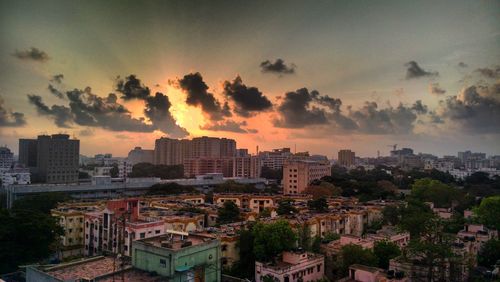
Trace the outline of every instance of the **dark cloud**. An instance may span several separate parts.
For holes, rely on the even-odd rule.
[[[423,104],[421,100],[417,100],[412,106],[411,109],[416,112],[414,113],[421,114],[426,114],[428,112],[428,108],[427,106]]]
[[[12,55],[19,59],[26,60],[31,60],[39,62],[44,62],[50,59],[47,53],[37,48],[33,47],[29,48],[31,49],[21,51],[17,50],[16,49],[15,53]]]
[[[225,120],[227,121],[216,122],[202,126],[200,126],[200,129],[204,130],[217,131],[222,131],[240,133],[256,133],[259,132],[255,129],[244,129],[243,126],[247,126],[247,121],[237,122],[230,120]]]
[[[406,75],[406,79],[412,79],[424,77],[434,77],[438,76],[438,72],[435,72],[427,71],[423,69],[419,66],[417,62],[413,61],[408,62],[404,65],[407,67]]]
[[[295,73],[295,66],[293,63],[291,66],[287,66],[284,61],[283,59],[277,59],[274,63],[269,60],[263,61],[260,65],[262,73],[263,72],[283,74],[291,74]]]
[[[169,134],[170,137],[175,138],[181,138],[189,135],[186,129],[181,127],[177,125],[175,120],[170,111],[171,105],[168,96],[158,92],[154,96],[150,96],[146,98],[146,105],[144,111],[145,116],[152,122],[155,127],[164,132]]]
[[[357,129],[360,133],[373,134],[407,134],[413,131],[415,121],[417,120],[418,111],[424,111],[424,107],[421,103],[417,103],[411,107],[407,107],[400,103],[397,107],[388,106],[387,108],[379,109],[376,102],[365,102],[364,106],[358,110],[354,111],[350,111],[348,116],[357,124]]]
[[[50,84],[48,86],[48,91],[49,89],[50,93],[61,99],[64,99],[64,94],[53,86],[54,85]]]
[[[83,129],[78,132],[78,135],[83,137],[87,137],[95,135],[94,134],[94,130],[91,128],[85,128],[87,129]]]
[[[439,83],[431,83],[429,86],[429,90],[431,94],[438,95],[442,95],[446,93],[446,90],[440,87]]]
[[[52,77],[50,81],[55,82],[53,83],[58,83],[58,84],[62,83],[63,78],[64,80],[64,75],[62,74],[58,74],[53,76]]]
[[[463,62],[459,62],[458,65],[458,67],[465,68],[469,67],[468,66],[467,64]]]
[[[314,101],[318,99],[313,97],[318,97],[317,91],[313,90],[311,94],[307,88],[302,88],[292,92],[286,93],[277,109],[281,117],[272,121],[276,127],[289,128],[301,128],[306,126],[326,124],[328,123],[327,112],[323,109],[315,106]]]
[[[230,108],[227,102],[222,105],[215,97],[213,94],[208,92],[208,87],[204,81],[200,73],[197,73],[186,74],[183,78],[178,81],[180,88],[187,93],[186,104],[193,106],[200,106],[203,112],[207,114],[212,121],[222,120],[225,117],[231,116]]]
[[[487,78],[494,79],[499,79],[500,77],[500,66],[497,66],[493,68],[479,68],[474,71],[477,72],[481,75]]]
[[[9,109],[5,108],[4,104],[4,100],[0,97],[0,127],[18,127],[22,126],[26,124],[26,121],[23,113],[17,112],[13,112]]]
[[[500,134],[500,120],[500,101],[498,95],[498,85],[488,86],[481,86],[473,85],[462,90],[460,94],[456,96],[449,97],[441,103],[439,118],[447,120],[459,126],[466,132],[472,133],[495,134]]]
[[[242,78],[238,76],[231,82],[227,80],[224,84],[224,94],[228,97],[234,101],[235,105],[234,111],[241,116],[249,117],[256,113],[268,110],[272,108],[272,104],[269,99],[260,92],[258,88],[254,87],[248,87],[242,83]]]
[[[142,84],[140,80],[134,75],[130,75],[123,79],[117,78],[116,91],[122,93],[121,98],[125,100],[136,99],[143,99],[147,98],[150,94],[150,89]]]
[[[65,106],[53,105],[50,107],[46,105],[43,101],[41,96],[35,95],[28,95],[29,102],[35,106],[39,115],[48,116],[52,118],[57,126],[63,128],[70,128],[73,121],[73,116],[71,111],[72,110]]]

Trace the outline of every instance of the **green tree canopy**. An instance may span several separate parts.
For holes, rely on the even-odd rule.
[[[409,232],[410,232],[411,238],[419,238],[420,236],[426,229],[427,224],[432,220],[437,217],[427,204],[421,202],[416,200],[409,200],[406,206],[399,209],[401,217],[398,227]]]
[[[57,204],[66,201],[67,201],[71,198],[66,194],[57,192],[58,193],[43,193],[35,195],[23,197],[15,201],[12,208],[14,210],[25,210],[38,211],[42,213],[49,214],[51,209],[56,208]]]
[[[172,182],[173,183],[160,184],[156,184],[151,187],[146,193],[146,195],[172,195],[188,193],[198,193],[198,192],[194,187],[190,186],[185,186]]]
[[[356,264],[360,264],[368,266],[372,266],[376,267],[378,263],[378,259],[375,255],[371,250],[362,248],[360,245],[349,244],[342,247],[338,259],[337,263],[339,268],[339,272],[337,276],[344,277],[348,275],[348,270],[351,265]]]
[[[438,180],[434,180],[429,178],[417,179],[412,186],[411,196],[424,202],[430,202],[434,203],[435,207],[451,207],[454,201],[459,200],[462,193],[461,191],[446,184]]]
[[[378,267],[385,269],[388,269],[390,259],[394,258],[400,255],[401,253],[400,248],[395,244],[389,241],[379,241],[375,243],[373,251],[375,255],[378,259]]]
[[[221,224],[225,224],[239,221],[240,219],[240,210],[238,206],[232,201],[225,201],[223,205],[223,206],[218,209],[218,217],[217,222]]]
[[[479,266],[480,265],[488,268],[492,268],[500,259],[500,240],[498,239],[491,239],[485,243],[481,248],[479,252],[477,257]]]
[[[308,208],[315,211],[320,212],[324,212],[328,211],[328,204],[326,198],[323,197],[318,199],[308,201]]]
[[[289,215],[295,213],[297,213],[297,209],[293,206],[294,200],[290,199],[284,199],[278,202],[277,214],[280,215]]]
[[[287,220],[279,220],[274,223],[266,224],[260,222],[255,225],[253,229],[254,240],[253,251],[254,249],[254,254],[257,260],[266,262],[274,259],[279,254],[284,251],[291,250],[295,245],[297,237]]]
[[[482,200],[478,208],[475,209],[474,212],[480,222],[490,228],[500,230],[500,196],[492,196]]]
[[[64,232],[53,217],[49,215],[33,209],[16,210],[0,210],[0,240],[0,273],[5,273],[15,271],[19,265],[33,263],[48,257],[54,250],[54,244]]]

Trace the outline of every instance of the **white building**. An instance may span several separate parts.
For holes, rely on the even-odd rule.
[[[126,159],[124,160],[119,162],[118,165],[118,172],[119,170],[118,177],[121,178],[127,178],[127,176],[131,173],[132,173],[133,164]]]
[[[31,183],[31,179],[29,170],[27,169],[21,169],[18,168],[14,169],[8,170],[1,172],[0,171],[0,176],[2,183],[2,187],[19,184],[23,185]]]
[[[13,159],[13,154],[8,147],[0,147],[0,171],[3,170],[9,170],[12,166],[14,160]]]

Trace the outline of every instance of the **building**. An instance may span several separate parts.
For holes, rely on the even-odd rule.
[[[299,194],[303,193],[313,180],[321,179],[322,177],[331,175],[331,168],[329,163],[303,160],[301,161],[286,161],[283,168],[283,188],[284,194]]]
[[[123,160],[118,163],[118,177],[124,179],[128,177],[128,175],[132,173],[133,168],[133,164],[127,159]]]
[[[129,162],[133,165],[140,163],[151,163],[151,165],[154,161],[154,150],[143,149],[140,147],[136,147],[128,153],[128,157],[127,158]]]
[[[268,277],[274,279],[273,281],[282,282],[296,282],[301,281],[306,282],[322,280],[324,276],[324,257],[323,255],[300,251],[298,252],[283,252],[281,259],[277,258],[275,263],[266,263],[255,261],[255,281],[264,281],[264,277]]]
[[[8,147],[0,147],[0,171],[5,170],[9,170],[12,168],[14,160],[13,154]]]
[[[184,175],[187,177],[194,177],[200,175],[210,174],[217,173],[221,173],[225,177],[233,177],[234,158],[230,157],[223,158],[219,157],[198,157],[196,158],[190,158],[184,159]]]
[[[404,277],[402,272],[397,272],[391,271],[387,272],[386,270],[380,268],[367,266],[358,264],[354,264],[349,267],[349,280],[344,280],[347,281],[372,282],[409,282],[410,280]]]
[[[355,152],[354,152],[350,150],[346,149],[344,150],[340,150],[338,153],[338,164],[345,167],[350,167],[354,165],[355,163]]]
[[[74,206],[70,207],[62,206],[55,209],[51,210],[51,215],[57,218],[59,225],[63,228],[64,232],[60,241],[61,247],[58,251],[58,256],[61,260],[66,257],[83,255],[84,243],[84,213],[94,210],[97,207],[87,206],[80,206],[78,207]]]
[[[168,281],[206,281],[221,282],[221,253],[220,240],[211,236],[192,233],[192,234],[181,232],[167,231],[166,234],[150,238],[137,240],[132,243],[132,264],[138,269],[149,272],[153,272],[163,277],[166,277]]]
[[[19,139],[19,164],[20,164],[27,168],[36,168],[37,166],[37,140],[35,139]]]
[[[29,166],[33,164],[33,155],[36,151],[36,165],[37,179],[42,182],[49,183],[71,183],[78,182],[79,166],[79,140],[69,138],[69,135],[63,134],[55,134],[50,136],[46,135],[38,136],[37,140],[20,139],[20,157],[23,164]],[[36,150],[33,149],[34,144],[36,144]]]
[[[161,138],[156,140],[155,143],[153,163],[159,165],[159,164],[166,165],[176,165],[183,164],[184,159],[190,157],[191,153],[190,146],[190,140],[184,139],[181,140],[161,137]]]
[[[261,161],[260,157],[247,155],[242,157],[235,157],[233,164],[233,172],[232,177],[252,178],[256,178],[260,177],[261,171]]]
[[[271,169],[278,170],[284,169],[283,168],[283,166],[286,160],[292,156],[292,154],[290,150],[290,148],[283,148],[279,149],[275,149],[271,151],[258,152],[258,156],[260,157],[262,166],[265,166]]]
[[[12,185],[23,185],[30,184],[31,182],[31,175],[28,169],[22,168],[15,168],[8,170],[4,171],[0,171],[1,186],[4,187]]]

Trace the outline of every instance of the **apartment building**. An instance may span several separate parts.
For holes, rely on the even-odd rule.
[[[272,281],[287,282],[310,281],[318,281],[324,278],[324,256],[322,255],[308,252],[293,252],[283,252],[281,260],[278,259],[277,263],[267,264],[256,261],[255,264],[255,281],[263,281],[265,276],[274,280]]]
[[[275,170],[279,170],[282,169],[285,162],[288,159],[293,155],[290,150],[290,148],[283,148],[279,149],[274,149],[271,151],[267,151],[259,152],[258,155],[261,160],[261,165]]]
[[[261,173],[261,169],[262,165],[260,157],[247,155],[242,157],[235,157],[233,165],[233,174],[232,172],[233,177],[250,178],[259,178]]]
[[[129,152],[127,158],[129,162],[133,165],[140,163],[153,163],[154,161],[154,150],[144,149],[140,147],[135,147],[134,149]]]
[[[233,177],[233,173],[234,159],[236,158],[230,157],[200,157],[196,158],[189,158],[184,160],[184,175],[187,177],[194,177],[200,175],[210,174],[215,173],[222,173],[223,177]]]
[[[36,168],[37,164],[37,140],[35,139],[19,139],[19,164],[20,164],[26,168]]]
[[[10,170],[11,169],[14,162],[13,154],[9,148],[5,147],[0,147],[0,171],[6,170]]]
[[[338,163],[340,166],[349,167],[355,165],[355,152],[352,151],[347,149],[343,149],[345,150],[340,150],[338,153]]]
[[[285,162],[283,169],[283,190],[284,194],[299,194],[303,193],[313,180],[321,179],[322,177],[331,175],[331,168],[329,164],[330,163],[305,160],[296,161],[294,160],[289,160]]]

